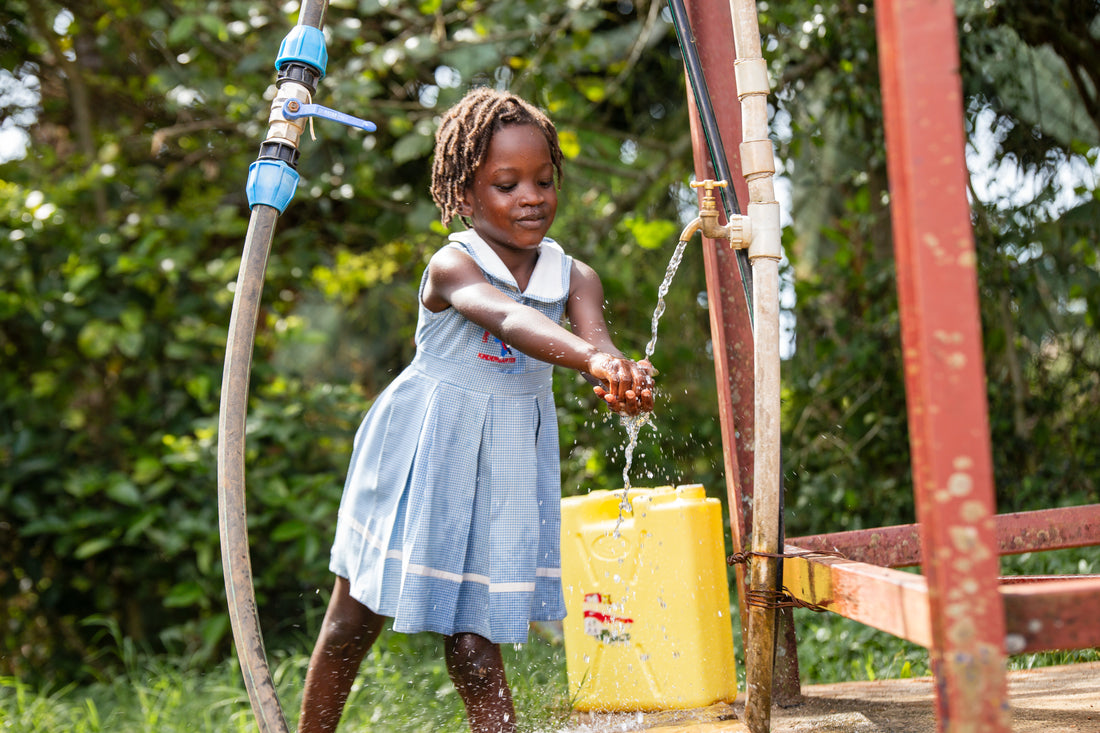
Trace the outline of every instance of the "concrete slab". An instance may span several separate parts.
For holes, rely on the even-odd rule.
[[[916,679],[841,683],[805,687],[801,703],[787,708],[774,708],[772,714],[772,733],[936,733],[936,722],[933,707],[933,678]],[[1084,663],[1011,672],[1008,678],[1014,733],[1100,733],[1100,663]],[[749,733],[742,719],[744,700],[740,697],[734,705],[721,704],[698,710],[607,714],[577,713],[566,733],[627,733],[635,730],[653,733]]]

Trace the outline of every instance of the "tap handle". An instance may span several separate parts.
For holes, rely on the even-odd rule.
[[[727,181],[723,180],[716,181],[711,179],[706,179],[702,181],[694,181],[689,183],[692,188],[698,188],[702,187],[704,190],[704,196],[702,204],[702,209],[717,209],[714,193],[714,188],[723,188],[728,185]]]
[[[377,130],[374,123],[320,105],[309,103],[303,103],[293,98],[287,100],[283,106],[283,114],[286,119],[293,120],[304,117],[317,117],[337,122],[352,127],[370,132]]]
[[[723,180],[716,181],[711,179],[706,179],[702,181],[692,181],[689,185],[693,188],[704,188],[704,198],[701,206],[705,209],[717,209],[714,194],[714,188],[724,188],[728,185],[727,181]]]

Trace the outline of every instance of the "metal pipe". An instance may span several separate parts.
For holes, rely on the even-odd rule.
[[[319,29],[323,28],[328,3],[327,0],[321,1],[317,1],[305,0],[300,10],[299,14],[298,25],[314,27]]]
[[[219,518],[223,571],[233,636],[251,706],[261,733],[288,733],[288,727],[282,711],[266,657],[256,604],[248,541],[244,465],[248,393],[255,334],[268,258],[280,209],[263,202],[252,206],[234,297],[228,334],[221,392],[217,469]],[[286,121],[281,111],[273,106],[269,116],[268,142],[274,140],[295,150],[303,123]],[[328,0],[305,0],[300,11],[299,26],[321,29]],[[286,81],[280,86],[279,97],[309,100],[308,87],[296,81]]]
[[[718,180],[732,181],[716,115],[709,92],[684,0],[669,0],[669,7],[685,62],[685,67],[695,101],[712,165]],[[735,255],[742,282],[746,302],[751,317],[753,296],[747,255],[739,249]],[[721,193],[727,220],[743,213],[732,187],[728,191],[724,188]]]
[[[935,680],[936,731],[1006,733],[1012,729],[1006,682],[1006,599],[998,588],[999,559],[994,520],[996,507],[974,237],[968,200],[964,98],[959,66],[957,20],[952,3],[919,3],[894,1],[875,2],[875,12],[898,298],[914,496],[932,627],[929,661]],[[1053,633],[1059,623],[1046,614],[1021,617]],[[1074,614],[1090,611],[1077,600]]]
[[[743,142],[740,147],[743,173],[749,190],[748,216],[752,224],[752,238],[747,252],[753,273],[755,403],[754,516],[751,549],[754,554],[750,567],[750,588],[761,593],[778,590],[778,559],[760,556],[779,552],[780,478],[780,388],[778,266],[782,254],[778,210],[773,183],[775,165],[767,125],[767,99],[769,87],[754,0],[729,0],[736,49],[735,78],[742,111]],[[776,637],[776,616],[775,609],[753,605],[749,611],[749,633],[746,642],[746,721],[751,733],[769,733]]]

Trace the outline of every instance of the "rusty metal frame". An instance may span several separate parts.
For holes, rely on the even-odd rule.
[[[1100,540],[1100,505],[1086,505],[998,515],[994,517],[994,531],[999,556],[1092,546]],[[916,566],[922,563],[919,524],[909,524],[887,527],[805,536],[787,541],[804,551],[837,552],[850,560],[894,568]]]
[[[795,597],[929,648],[933,676],[938,732],[1009,733],[1010,725],[1005,668],[1008,654],[1100,646],[1100,576],[998,576],[1002,555],[1100,545],[1100,504],[996,515],[974,248],[967,197],[961,81],[959,77],[955,9],[952,0],[876,0],[875,7],[900,310],[917,524],[809,536],[786,540],[783,583]],[[743,546],[751,525],[751,388],[736,376],[752,373],[747,318],[725,294],[740,286],[740,276],[711,241],[704,244],[735,551]],[[726,4],[697,1],[688,4],[701,58],[715,73],[732,79],[733,46]],[[730,143],[740,140],[740,111],[727,85],[721,95],[712,95],[733,166],[738,156]],[[697,177],[710,175],[693,105],[692,128]],[[895,569],[920,565],[922,574]],[[779,674],[776,685],[793,684]]]
[[[734,253],[726,243],[704,237],[702,242],[716,377],[719,414],[722,437],[733,552],[745,551],[751,534],[754,463],[752,450],[754,417],[753,338],[750,313],[744,295],[744,286]],[[734,74],[734,43],[729,4],[689,0],[685,3],[694,37],[684,41],[696,43],[704,75],[709,79],[732,79]],[[726,164],[730,171],[741,171],[738,144],[742,138],[740,106],[736,94],[712,94],[712,101],[725,147]],[[688,101],[696,180],[715,177],[694,96],[688,92]],[[748,202],[747,183],[738,175],[731,184],[738,202]],[[745,578],[742,565],[736,568],[738,598],[745,597]],[[746,606],[740,603],[742,629],[747,628]]]
[[[853,561],[843,557],[789,557],[784,560],[785,587],[792,596],[933,650],[936,646],[930,609],[929,582],[924,576],[870,563]],[[1100,646],[1100,627],[1095,620],[1100,607],[1100,575],[1082,576],[1012,576],[999,578],[999,594],[1004,605],[1005,647],[1014,654],[1063,649],[1079,649]],[[808,551],[796,544],[786,543],[784,552],[795,555]],[[956,707],[972,704],[962,697]]]
[[[726,243],[704,237],[702,243],[708,298],[727,491],[733,552],[745,552],[751,536],[754,464],[754,351],[750,312],[744,296],[744,282],[734,254]],[[740,143],[743,137],[740,104],[735,91],[734,38],[730,4],[711,0],[686,0],[685,4],[693,36],[683,41],[695,43],[704,77],[717,85],[710,94],[724,148],[727,169],[736,173],[730,183],[737,201],[743,204],[749,201],[748,185],[741,175]],[[776,666],[774,699],[783,704],[799,695],[799,670],[794,638],[793,616],[790,609],[781,609],[778,622],[781,641]],[[696,180],[716,177],[693,94],[687,93]],[[748,629],[744,564],[735,566],[737,594],[742,631]],[[720,88],[731,93],[717,93]]]

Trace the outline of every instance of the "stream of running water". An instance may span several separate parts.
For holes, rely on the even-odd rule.
[[[623,487],[619,510],[618,526],[623,520],[624,513],[632,511],[628,496],[631,487],[630,474],[632,468],[634,453],[640,431],[652,418],[652,413],[643,413],[635,416],[621,415],[621,422],[627,433],[627,443],[625,449],[625,460],[623,472]],[[665,298],[683,257],[688,240],[679,240],[668,265],[663,280],[658,289],[658,297],[651,321],[651,337],[645,349],[645,359],[649,360],[655,351],[659,321],[666,309]]]

